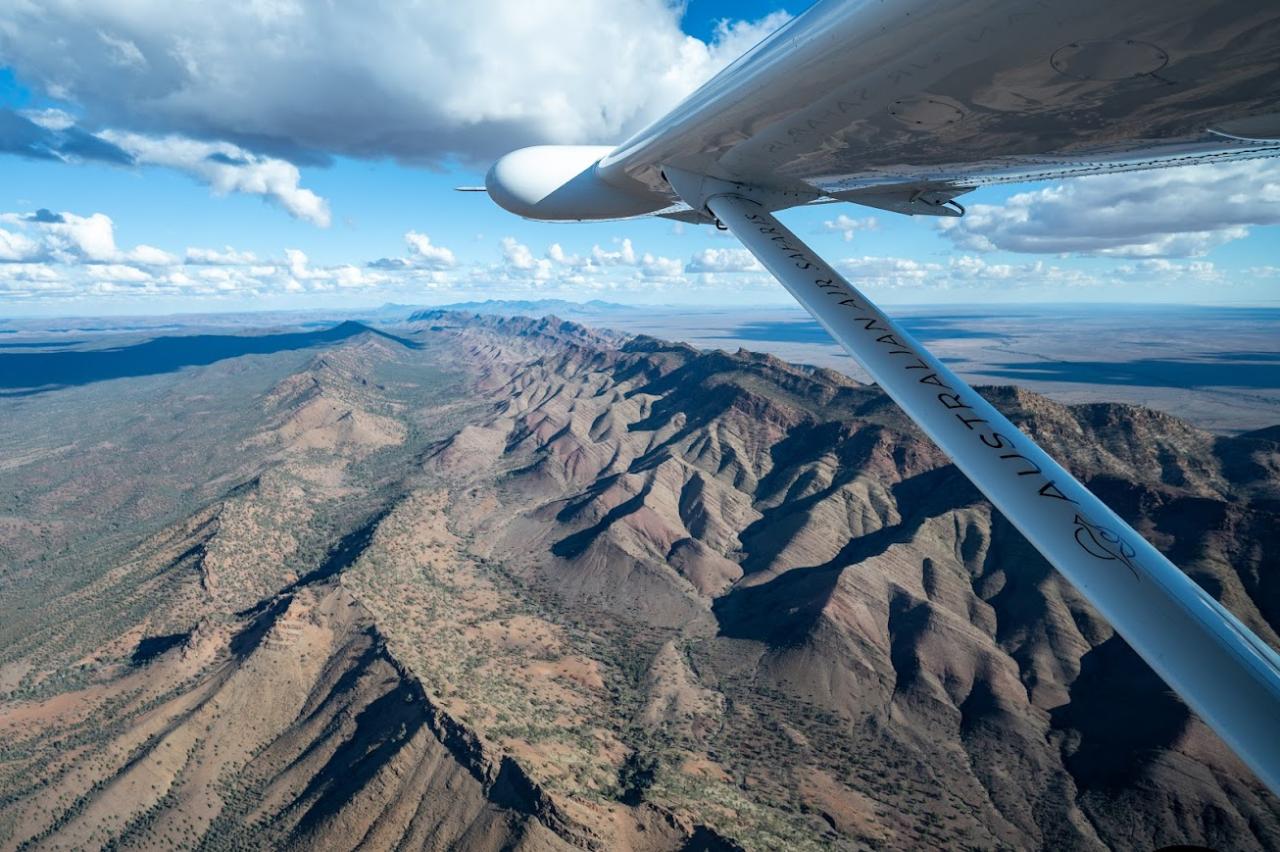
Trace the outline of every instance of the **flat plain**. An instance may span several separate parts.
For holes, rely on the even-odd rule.
[[[1280,308],[1245,308],[1063,304],[1026,306],[906,307],[889,311],[913,334],[972,384],[1016,384],[1064,403],[1120,401],[1166,411],[1214,432],[1237,433],[1280,423]],[[792,306],[763,308],[631,311],[612,313],[594,322],[622,330],[682,340],[698,347],[763,350],[786,360],[833,368],[864,381],[868,377],[808,314]]]

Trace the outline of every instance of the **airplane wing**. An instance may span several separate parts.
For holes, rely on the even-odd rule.
[[[778,30],[662,118],[601,159],[598,173],[606,182],[638,192],[674,197],[661,172],[668,165],[711,177],[833,197],[901,212],[936,213],[941,202],[988,184],[1052,179],[1193,163],[1280,155],[1280,5],[1271,0],[1074,0],[1068,4],[1051,0],[896,0],[889,2],[827,0]]]
[[[930,353],[773,216],[772,211],[834,199],[907,214],[964,215],[957,196],[985,185],[1280,155],[1280,2],[1265,0],[824,0],[765,40],[658,121],[617,147],[551,146],[519,150],[500,159],[485,178],[489,194],[499,205],[528,219],[594,220],[646,215],[715,222],[731,231],[864,368],[1042,554],[1089,599],[1127,641],[1277,794],[1280,789],[1280,656]]]

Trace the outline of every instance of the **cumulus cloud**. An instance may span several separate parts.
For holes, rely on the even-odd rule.
[[[1105,280],[1081,270],[1039,261],[1021,264],[992,263],[979,256],[959,255],[942,262],[917,260],[913,258],[865,256],[841,260],[836,265],[856,286],[886,289],[930,289],[941,290],[968,289],[1005,290],[1045,287],[1054,288],[1102,285]]]
[[[270,3],[242,0],[213,4],[180,4],[143,0],[123,5],[74,0],[54,2],[9,4],[0,14],[0,53],[23,81],[84,108],[83,126],[94,132],[108,128],[150,136],[226,140],[244,149],[301,162],[335,154],[435,164],[452,155],[480,163],[526,143],[617,142],[655,117],[788,18],[779,12],[753,23],[722,23],[709,44],[681,32],[682,4],[653,0],[619,4],[605,0],[551,0],[532,12],[522,0],[406,4],[393,0],[353,4],[284,0]]]
[[[764,272],[745,273],[721,257],[701,271],[690,272],[686,262],[638,250],[629,240],[617,240],[613,250],[598,247],[578,255],[552,245],[542,256],[512,237],[504,239],[493,262],[450,265],[446,270],[400,264],[392,266],[318,265],[302,249],[286,248],[278,260],[260,260],[255,254],[227,247],[220,250],[189,248],[181,260],[165,253],[151,256],[143,245],[129,251],[113,250],[101,238],[105,216],[62,213],[38,218],[59,220],[39,227],[69,227],[61,253],[49,252],[46,238],[29,237],[40,260],[30,260],[31,245],[8,251],[14,259],[0,264],[0,300],[175,296],[213,299],[374,293],[412,299],[414,293],[445,289],[474,296],[521,291],[564,294],[674,291],[740,294],[777,287]],[[1119,286],[1152,290],[1172,285],[1216,285],[1232,279],[1210,261],[1147,259],[1109,265],[1104,275],[1040,260],[1023,263],[994,263],[981,256],[967,254],[942,260],[866,256],[843,259],[836,265],[858,286],[873,289],[929,291],[965,290],[1062,292],[1063,288]],[[0,223],[13,228],[16,221],[35,229],[35,214],[1,214]],[[26,236],[21,230],[0,229],[0,234]],[[1255,275],[1276,275],[1275,270],[1259,268]],[[610,257],[608,265],[595,262],[597,255]],[[441,249],[429,240],[419,246]],[[75,249],[70,233],[82,241]]]
[[[109,141],[77,127],[69,115],[57,109],[18,112],[10,109],[0,109],[0,153],[7,153],[34,159],[70,162],[88,160],[120,165],[131,165],[134,161],[131,155]]]
[[[50,293],[65,294],[74,293],[75,289],[72,283],[51,266],[41,263],[2,263],[0,267],[0,296],[6,291],[19,293],[23,295],[33,295],[37,293]]]
[[[114,225],[111,218],[101,213],[95,213],[88,216],[80,216],[70,213],[62,213],[57,222],[40,222],[45,236],[45,242],[54,256],[60,259],[78,258],[93,262],[109,262],[118,258],[119,254],[114,238]]]
[[[419,265],[391,270],[362,267],[351,264],[317,265],[299,248],[286,248],[280,260],[261,261],[256,254],[229,246],[218,249],[190,247],[180,257],[145,243],[126,250],[116,246],[113,220],[101,212],[87,215],[41,209],[34,213],[0,213],[0,302],[27,300],[101,299],[175,296],[216,299],[333,293],[357,293],[381,289],[402,294],[449,286],[451,273],[430,266],[436,264],[455,265],[451,251],[435,245],[423,234],[411,231],[406,235],[411,257],[421,258]]]
[[[547,254],[548,258],[554,262],[563,266],[572,267],[582,267],[590,264],[590,258],[567,253],[559,243],[553,243],[548,247]]]
[[[856,258],[848,258],[836,263],[837,268],[854,283],[860,286],[900,287],[905,286],[918,286],[928,281],[940,278],[945,269],[944,265],[933,262],[923,262],[907,258],[864,256]]]
[[[1182,261],[1173,261],[1165,259],[1147,259],[1119,265],[1115,270],[1115,274],[1122,279],[1168,284],[1183,282],[1206,283],[1224,282],[1227,276],[1212,262],[1200,260]]]
[[[763,268],[752,254],[747,249],[731,248],[725,249],[709,248],[695,253],[685,267],[686,271],[692,273],[717,273],[760,272]]]
[[[405,239],[409,247],[411,257],[416,265],[432,268],[447,268],[456,265],[456,259],[453,252],[446,247],[434,245],[426,234],[410,230],[405,235]]]
[[[117,249],[114,237],[114,225],[111,218],[101,213],[82,216],[71,213],[55,213],[42,209],[33,214],[26,215],[14,213],[2,214],[1,219],[24,230],[28,246],[35,246],[34,250],[29,250],[24,259],[50,259],[67,262],[82,261],[93,263],[107,263],[121,259],[121,252]]]
[[[875,217],[853,218],[841,213],[836,219],[823,221],[823,231],[840,233],[844,241],[848,242],[852,241],[854,233],[860,231],[874,230],[878,228],[878,221]]]
[[[75,118],[61,110],[50,108],[17,112],[0,108],[0,153],[8,153],[35,159],[75,162],[94,161],[123,166],[154,165],[172,168],[186,173],[209,186],[218,194],[239,193],[258,195],[282,207],[292,215],[321,226],[329,225],[330,215],[327,202],[311,191],[300,187],[299,168],[286,160],[258,155],[231,143],[199,141],[174,135],[152,136],[107,129],[93,134],[77,126]]]
[[[282,207],[293,216],[323,227],[330,225],[330,213],[327,201],[300,185],[301,176],[297,166],[282,159],[260,156],[236,145],[224,142],[205,142],[177,136],[150,137],[140,134],[108,130],[101,134],[102,138],[129,154],[136,164],[165,166],[187,173],[207,184],[218,194],[240,193],[260,196]]]
[[[390,0],[354,5],[307,0],[236,0],[211,6],[141,0],[122,6],[76,0],[20,4],[0,8],[0,55],[23,83],[67,105],[68,109],[0,110],[0,152],[48,160],[175,168],[210,186],[214,192],[254,194],[321,228],[332,220],[327,201],[300,184],[298,165],[325,164],[336,154],[435,165],[454,160],[480,164],[518,146],[546,142],[622,141],[788,19],[781,11],[754,22],[721,22],[708,43],[680,31],[682,5],[665,0],[641,0],[621,7],[603,0],[555,0],[532,15],[520,0],[482,0],[469,4],[404,4]]]
[[[36,258],[40,252],[40,244],[23,234],[0,229],[0,261],[9,262],[16,262]]]
[[[240,265],[256,263],[257,259],[255,253],[238,251],[230,246],[225,246],[222,250],[188,247],[185,253],[185,260],[187,264],[206,265]]]
[[[408,250],[408,257],[382,258],[368,263],[368,267],[382,269],[430,269],[441,270],[453,267],[457,261],[452,250],[432,243],[428,235],[410,229],[404,236]]]
[[[971,250],[1061,254],[1071,253],[1129,258],[1199,257],[1221,244],[1246,237],[1250,225],[1280,224],[1280,167],[1269,160],[1192,166],[1156,171],[1081,177],[1058,186],[1016,194],[1001,206],[973,204],[964,218],[939,220],[938,229],[959,247]]]
[[[142,244],[124,254],[124,259],[134,263],[151,266],[166,266],[178,263],[178,258],[167,252],[152,246]]]
[[[637,250],[630,238],[616,239],[611,250],[595,244],[589,252],[583,254],[569,253],[558,243],[550,244],[543,256],[539,256],[526,245],[510,236],[501,240],[502,262],[496,266],[470,270],[474,281],[486,275],[489,283],[506,287],[539,289],[554,285],[575,289],[631,289],[654,288],[689,282],[683,274],[684,264],[679,260]]]
[[[152,276],[144,270],[125,264],[101,264],[88,269],[89,276],[97,280],[116,282],[138,283],[152,281]]]
[[[501,239],[503,258],[507,265],[515,269],[524,270],[533,270],[541,268],[550,269],[550,262],[536,258],[528,246],[519,242],[513,237],[508,236]]]
[[[637,262],[637,256],[630,239],[623,239],[618,250],[606,250],[597,245],[593,247],[591,256],[594,263],[603,266],[634,266]]]
[[[102,212],[84,216],[68,212],[58,213],[42,208],[31,214],[8,213],[0,214],[0,221],[18,229],[14,231],[0,229],[0,261],[46,260],[67,263],[105,264],[126,262],[147,266],[163,266],[178,263],[178,258],[156,247],[141,244],[126,252],[116,246],[113,220]]]
[[[677,259],[654,255],[650,253],[645,253],[639,259],[638,268],[642,276],[649,279],[662,279],[676,282],[680,280],[684,265]]]

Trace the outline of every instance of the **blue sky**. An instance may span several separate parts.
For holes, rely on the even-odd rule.
[[[357,22],[325,19],[340,13],[292,0],[264,19],[261,4],[229,3],[219,18],[140,0],[107,11],[70,2],[0,13],[0,315],[106,314],[442,303],[473,298],[596,298],[642,304],[784,304],[789,299],[732,240],[711,230],[654,220],[559,226],[515,219],[480,194],[455,194],[453,186],[482,183],[485,166],[506,149],[534,142],[615,142],[657,114],[805,4],[690,2],[682,13],[658,0],[624,6],[552,0],[539,16],[508,0],[486,0],[474,14],[504,24],[481,39],[466,11],[434,12],[436,19],[408,20],[395,3],[371,3]],[[1267,162],[1198,169],[1164,178],[1129,174],[1075,185],[983,189],[964,199],[972,214],[956,228],[844,204],[792,211],[783,218],[856,281],[888,303],[1091,301],[1280,304],[1280,169]],[[1090,233],[1089,216],[1119,190],[1143,198],[1133,216],[1159,218],[1161,227],[1117,241],[1114,233]],[[1064,253],[1037,228],[1050,222],[1073,231],[1091,251]],[[1185,209],[1171,219],[1169,198]]]

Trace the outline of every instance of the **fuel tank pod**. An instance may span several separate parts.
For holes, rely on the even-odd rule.
[[[528,219],[547,221],[576,221],[621,219],[649,214],[670,205],[670,199],[654,194],[629,192],[604,181],[598,174],[597,162],[614,149],[609,146],[535,146],[516,150],[500,158],[489,170],[485,179],[485,188],[491,199],[505,210]]]

